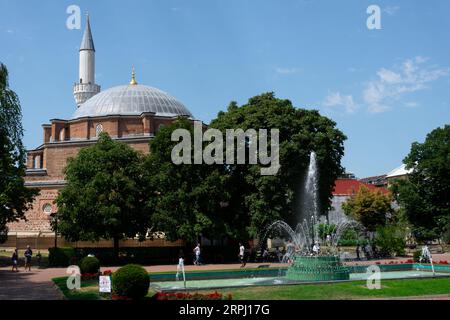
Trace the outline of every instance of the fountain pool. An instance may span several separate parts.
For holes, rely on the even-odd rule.
[[[197,279],[190,280],[186,282],[186,289],[181,281],[151,281],[151,286],[154,290],[167,292],[170,291],[190,290],[215,289],[260,286],[288,285],[301,284],[317,284],[330,282],[325,280],[321,281],[314,279],[310,281],[306,280],[293,280],[284,276],[287,270],[286,268],[279,270],[274,269],[274,274],[282,272],[280,275],[272,276],[257,276],[253,277],[237,278],[240,274],[235,271],[228,271],[225,279],[222,273],[221,278],[213,279],[201,279],[201,275],[197,274]],[[396,279],[428,278],[432,277],[450,277],[450,266],[442,266],[434,275],[430,268],[426,268],[422,264],[422,268],[415,264],[406,264],[402,265],[395,265],[395,268],[388,268],[380,273],[381,280]],[[348,280],[333,280],[332,282],[365,281],[371,274],[364,272],[365,268],[361,266],[357,269],[353,268],[355,272],[350,272]],[[206,271],[204,277],[210,277]],[[189,280],[189,273],[187,277]]]

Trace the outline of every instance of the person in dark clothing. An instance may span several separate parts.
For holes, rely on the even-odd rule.
[[[360,260],[360,246],[358,242],[356,249],[356,252],[357,260]]]
[[[39,250],[37,254],[38,255],[36,255],[38,267],[40,268],[41,266],[42,256]]]
[[[29,245],[28,245],[26,250],[24,254],[25,258],[25,272],[28,268],[29,271],[31,271],[31,262],[32,254],[33,254],[31,249]]]
[[[18,255],[18,251],[16,248],[14,251],[11,260],[12,258],[12,272],[16,271],[16,272],[20,271],[18,269],[18,261],[19,257]]]

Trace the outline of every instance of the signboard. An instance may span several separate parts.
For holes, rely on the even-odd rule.
[[[102,293],[111,293],[111,280],[110,276],[100,276],[99,279],[99,292]]]

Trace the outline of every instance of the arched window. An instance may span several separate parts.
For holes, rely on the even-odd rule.
[[[41,165],[41,157],[40,155],[36,155],[34,158],[34,168],[36,169],[40,169]]]
[[[60,141],[64,141],[65,139],[65,128],[63,128],[60,130],[59,139]]]
[[[44,204],[42,209],[45,214],[50,215],[52,212],[52,205],[49,203],[45,203],[47,204]]]
[[[158,129],[158,131],[166,126],[163,124],[159,124]]]
[[[103,132],[103,128],[102,124],[98,124],[96,127],[96,136],[98,137],[101,132]]]

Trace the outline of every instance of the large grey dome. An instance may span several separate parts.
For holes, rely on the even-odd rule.
[[[168,94],[156,88],[143,85],[135,85],[132,84],[114,87],[99,93],[89,99],[80,106],[72,116],[71,119],[75,119],[83,117],[91,117],[115,115],[140,115],[145,112],[153,112],[158,116],[175,117],[181,115],[191,117],[193,116],[184,105]]]

